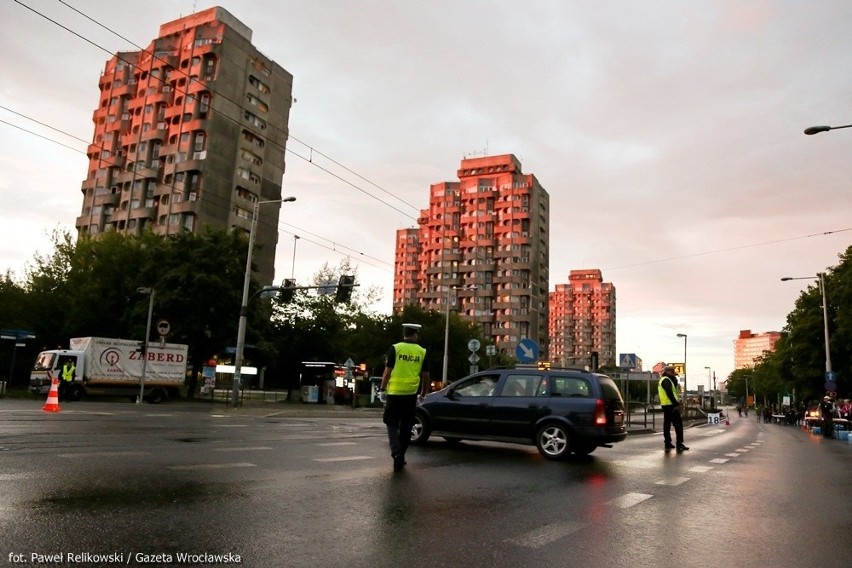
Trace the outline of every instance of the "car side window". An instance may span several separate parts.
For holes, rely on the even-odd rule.
[[[481,397],[494,395],[495,387],[499,379],[499,375],[484,375],[473,378],[467,381],[454,390],[455,394],[461,396]]]
[[[551,392],[552,396],[573,397],[589,397],[591,392],[590,386],[587,380],[577,377],[552,377],[552,387]]]
[[[520,397],[543,396],[546,392],[546,386],[543,375],[508,374],[500,396],[507,397]]]

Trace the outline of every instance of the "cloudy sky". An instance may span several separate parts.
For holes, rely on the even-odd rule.
[[[429,184],[455,180],[461,158],[486,154],[515,154],[551,195],[551,290],[573,269],[600,268],[617,290],[617,353],[637,353],[648,368],[658,361],[682,361],[686,333],[689,387],[708,383],[709,368],[722,381],[733,368],[733,341],[741,328],[759,332],[781,329],[807,281],[779,282],[782,276],[809,276],[837,263],[837,256],[852,243],[852,129],[804,136],[805,126],[852,124],[852,3],[836,1],[643,1],[509,0],[356,1],[222,0],[221,5],[253,30],[253,44],[295,76],[284,191],[298,201],[284,205],[275,276],[307,280],[325,261],[335,265],[348,254],[357,265],[360,284],[381,286],[386,292],[376,311],[390,312],[394,230],[416,225],[417,209],[427,206]],[[209,7],[190,0],[115,1],[103,0],[1,0],[0,7],[0,194],[3,198],[0,228],[0,270],[21,275],[36,253],[51,253],[50,233],[57,228],[72,230],[82,205],[80,186],[88,168],[84,153],[93,133],[92,114],[98,103],[98,78],[110,54],[144,47],[157,36],[161,24]]]

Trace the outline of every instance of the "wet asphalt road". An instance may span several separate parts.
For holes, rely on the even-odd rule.
[[[663,452],[660,434],[633,436],[611,449],[601,448],[587,458],[552,463],[540,457],[533,447],[484,443],[447,444],[440,440],[410,450],[406,471],[394,475],[378,415],[305,416],[280,412],[231,412],[202,405],[142,405],[88,402],[64,404],[60,414],[46,414],[33,401],[0,399],[0,565],[61,566],[211,566],[237,560],[250,567],[425,566],[849,566],[852,543],[852,444],[817,437],[796,428],[734,417],[730,425],[696,427],[687,430],[688,453]]]

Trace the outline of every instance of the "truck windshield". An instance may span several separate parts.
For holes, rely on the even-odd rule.
[[[53,364],[57,355],[55,353],[47,352],[43,352],[39,354],[33,369],[35,371],[42,371],[49,370],[53,369]]]

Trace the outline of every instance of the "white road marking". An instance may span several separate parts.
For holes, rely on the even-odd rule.
[[[34,474],[22,472],[17,473],[0,473],[0,481],[11,481],[21,479],[26,479],[33,476]]]
[[[365,460],[374,459],[370,456],[346,456],[348,457],[326,458],[315,458],[314,461],[326,463],[348,461]]]
[[[675,478],[670,478],[657,481],[656,484],[659,485],[677,486],[689,480],[691,478],[679,477],[673,477]]]
[[[740,448],[736,450],[735,451],[735,452],[746,453],[751,450],[747,449],[749,448]]]
[[[622,509],[627,509],[652,497],[650,494],[634,493],[628,493],[607,503]]]
[[[710,459],[710,463],[723,464],[729,462],[727,461],[731,461],[728,459],[720,458],[716,458],[711,460]]]
[[[247,451],[252,451],[273,450],[273,447],[261,446],[255,447],[245,447],[223,448],[214,448],[214,451],[224,452]]]
[[[140,456],[149,455],[151,452],[133,451],[102,451],[100,452],[91,452],[69,453],[57,454],[57,457],[66,458],[75,458],[102,457],[125,456]]]
[[[245,462],[238,462],[234,463],[212,464],[175,465],[168,466],[169,469],[176,470],[182,470],[186,471],[197,470],[220,469],[239,468],[257,467],[256,464]]]
[[[340,446],[344,446],[359,445],[355,442],[332,442],[330,443],[322,443],[316,444],[317,446],[328,447]]]
[[[743,454],[737,453],[727,453],[726,456],[731,457],[739,457]]]
[[[699,473],[703,473],[711,470],[715,468],[712,466],[695,466],[691,468],[688,471]]]
[[[510,543],[529,548],[540,548],[559,539],[574,533],[588,526],[590,524],[570,521],[565,522],[555,523],[543,526],[504,541]]]

